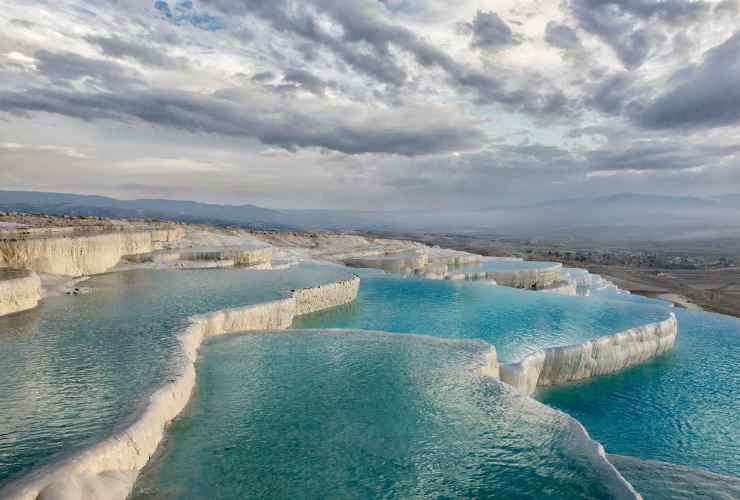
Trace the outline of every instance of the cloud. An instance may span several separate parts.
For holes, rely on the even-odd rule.
[[[43,49],[35,51],[36,67],[40,73],[56,85],[69,86],[75,82],[86,81],[94,85],[111,90],[132,87],[139,83],[138,75],[133,71],[113,62],[102,59],[93,59],[69,52],[52,52]]]
[[[24,183],[62,184],[84,175],[91,191],[101,177],[133,187],[177,186],[178,193],[256,197],[277,204],[309,199],[315,205],[427,204],[489,205],[492,193],[502,199],[556,197],[599,181],[602,189],[657,189],[740,190],[740,161],[735,159],[735,143],[740,143],[740,109],[737,27],[738,0],[565,0],[544,5],[537,0],[504,3],[432,0],[170,0],[164,1],[110,0],[86,4],[84,11],[74,0],[58,0],[52,18],[22,2],[10,5],[0,46],[0,133],[3,143],[27,145],[21,149],[3,149],[4,167]],[[166,179],[154,173],[159,158],[191,159],[224,167],[223,178],[173,162]],[[122,170],[144,157],[152,167]],[[363,202],[347,186],[366,185]],[[50,159],[65,173],[47,177]],[[286,195],[285,178],[300,179]],[[95,161],[74,157],[74,151],[95,156]],[[51,143],[74,149],[42,149]],[[682,187],[676,179],[694,179]],[[181,168],[183,179],[172,181]]]
[[[699,0],[628,0],[624,1],[608,0],[569,0],[567,4],[581,28],[597,36],[613,49],[626,68],[635,68],[641,66],[654,50],[658,46],[667,40],[664,31],[665,26],[674,27],[695,22],[710,12],[710,4]]]
[[[567,25],[558,23],[554,21],[550,21],[546,26],[545,39],[547,43],[565,51],[575,51],[583,49],[580,39],[574,30]]]
[[[185,62],[183,58],[176,59],[169,56],[163,51],[148,45],[126,40],[116,35],[106,37],[102,36],[89,36],[85,39],[90,43],[99,47],[105,55],[120,59],[128,59],[133,60],[145,65],[167,68],[175,68],[184,66]]]
[[[617,115],[622,113],[626,105],[637,96],[637,91],[633,87],[633,81],[631,76],[626,71],[614,74],[608,75],[598,83],[589,101],[590,105],[597,110],[607,114]]]
[[[69,158],[82,159],[90,159],[89,155],[71,146],[65,146],[41,144],[41,145],[28,144],[10,143],[6,142],[4,143],[0,143],[0,152],[51,152],[60,154]]]
[[[292,3],[285,0],[248,0],[237,2],[230,0],[207,0],[206,3],[232,15],[253,14],[265,19],[280,33],[288,33],[329,50],[353,69],[391,86],[402,87],[408,85],[410,69],[405,68],[401,58],[397,57],[394,48],[409,54],[420,67],[427,69],[439,68],[447,74],[447,82],[462,93],[473,93],[478,103],[498,103],[521,112],[551,115],[562,113],[568,102],[562,92],[536,79],[528,82],[526,87],[512,88],[491,72],[474,68],[460,62],[441,49],[416,35],[413,31],[388,19],[381,4],[373,0],[357,0],[353,2],[336,2],[332,0],[309,0],[299,3]],[[497,28],[497,14],[480,12],[477,16],[482,45],[494,43],[496,31],[505,31]],[[327,27],[327,18],[337,26]]]
[[[736,0],[723,0],[716,4],[713,10],[716,16],[723,16],[732,17],[737,16],[740,11],[740,3]]]
[[[503,19],[501,19],[497,13],[478,10],[472,22],[459,24],[459,29],[465,33],[471,35],[470,47],[485,50],[494,50],[517,42],[511,29]]]
[[[0,92],[0,110],[26,116],[31,112],[41,112],[67,116],[92,121],[105,119],[126,122],[139,121],[190,132],[254,138],[267,145],[277,145],[288,149],[315,147],[342,152],[347,154],[384,153],[408,156],[430,154],[474,147],[484,139],[482,133],[473,128],[450,125],[436,125],[407,122],[398,123],[398,118],[378,116],[366,121],[351,121],[338,117],[316,117],[293,110],[266,109],[217,97],[184,92],[157,90],[132,91],[122,94],[103,92],[82,93],[69,90],[37,88],[18,92]]]
[[[270,71],[263,71],[253,75],[251,78],[253,81],[261,83],[271,81],[275,79],[276,77],[274,73]]]
[[[624,149],[602,149],[590,151],[584,156],[589,169],[594,172],[602,172],[626,170],[635,171],[647,171],[666,170],[677,171],[717,165],[727,158],[731,158],[740,151],[740,145],[719,146],[705,145],[689,145],[678,143],[658,143],[637,141]]]
[[[723,43],[706,52],[701,63],[682,69],[673,75],[670,89],[649,101],[634,117],[635,121],[644,128],[661,129],[713,127],[735,124],[740,122],[740,30]]]
[[[279,83],[267,86],[282,92],[294,92],[300,90],[319,96],[325,96],[329,90],[338,89],[339,86],[334,82],[323,80],[307,70],[293,68],[286,71]],[[274,75],[268,72],[268,74],[254,75],[253,80],[260,82],[268,82],[274,80]]]

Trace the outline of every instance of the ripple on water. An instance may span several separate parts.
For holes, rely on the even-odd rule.
[[[594,438],[603,443],[608,452],[702,468],[717,473],[740,477],[740,393],[737,389],[740,385],[740,320],[722,315],[676,309],[680,331],[674,349],[650,362],[611,375],[540,391],[538,400],[567,412],[583,423]]]
[[[405,335],[340,331],[322,332],[313,330],[246,334],[209,340],[204,346],[198,366],[198,385],[188,410],[171,425],[164,447],[139,480],[133,498],[461,498],[534,498],[606,498],[625,491],[613,470],[587,446],[579,426],[566,416],[517,394],[503,384],[478,376],[471,368],[489,348],[485,344]]]
[[[52,297],[33,310],[0,318],[0,371],[3,375],[0,385],[0,484],[65,452],[73,452],[110,434],[112,429],[127,422],[134,414],[138,404],[166,378],[177,361],[179,345],[175,337],[188,316],[208,311],[269,300],[292,288],[314,285],[347,277],[347,271],[311,266],[301,266],[285,271],[208,270],[192,271],[132,271],[92,277],[86,284],[93,290],[90,295]]]
[[[371,274],[363,277],[358,298],[353,304],[296,319],[295,328],[339,327],[422,334],[450,338],[473,338],[485,340],[495,346],[500,360],[515,361],[534,351],[546,347],[571,344],[652,322],[664,320],[668,317],[668,306],[608,300],[599,298],[568,297],[496,286],[479,282],[457,282],[399,278]]]

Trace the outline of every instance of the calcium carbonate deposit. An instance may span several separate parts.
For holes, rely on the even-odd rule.
[[[41,280],[35,272],[26,271],[0,270],[0,316],[22,311],[36,307],[41,299]]]
[[[65,237],[34,238],[2,243],[2,265],[27,268],[19,272],[1,271],[0,313],[17,312],[0,318],[0,365],[7,381],[0,386],[0,497],[16,499],[200,498],[285,497],[533,497],[547,491],[550,498],[641,498],[658,498],[671,488],[651,479],[645,468],[673,471],[678,463],[711,491],[722,492],[717,478],[740,475],[739,451],[703,429],[720,428],[739,433],[737,418],[722,409],[737,407],[736,392],[713,387],[737,387],[740,321],[722,318],[722,328],[706,331],[708,313],[672,311],[667,303],[626,295],[601,278],[552,263],[493,259],[411,243],[346,236],[271,236],[272,248],[248,235],[173,228]],[[113,268],[124,271],[93,277],[85,284],[88,294],[41,297],[41,281],[32,270],[71,276],[99,273]],[[698,373],[720,344],[724,361],[711,358],[711,380],[681,384],[675,357],[686,374]],[[667,404],[689,434],[675,442],[667,416],[653,413]],[[191,263],[228,263],[233,269],[185,270]],[[693,391],[701,384],[723,401],[704,400]],[[628,405],[633,392],[650,405],[637,412]],[[355,266],[309,262],[314,257]],[[532,400],[531,395],[577,418]],[[622,456],[611,461],[603,447]],[[697,472],[697,467],[728,476]]]
[[[69,276],[78,276],[102,273],[114,267],[124,255],[135,255],[154,251],[161,248],[163,244],[181,238],[184,232],[179,227],[170,229],[161,229],[121,231],[110,231],[105,233],[74,236],[20,237],[5,237],[0,240],[0,267],[27,269],[44,273]]]

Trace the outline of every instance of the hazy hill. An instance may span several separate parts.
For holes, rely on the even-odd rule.
[[[480,210],[453,211],[445,209],[432,210],[377,211],[323,210],[274,210],[251,205],[224,205],[175,200],[153,199],[120,200],[109,197],[40,192],[0,191],[0,210],[50,213],[56,215],[92,215],[110,217],[139,217],[264,228],[345,229],[444,232],[485,232],[495,236],[523,238],[621,240],[652,240],[661,241],[678,239],[734,237],[740,235],[740,195],[728,195],[710,198],[623,193],[613,195],[556,200],[517,206],[496,206]]]

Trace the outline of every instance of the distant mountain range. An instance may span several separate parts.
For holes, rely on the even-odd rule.
[[[189,201],[154,199],[121,200],[108,197],[46,192],[0,191],[0,210],[37,213],[41,212],[53,215],[80,215],[119,218],[151,218],[191,222],[247,225],[252,227],[281,226],[285,218],[281,212],[252,205],[241,205],[237,206],[210,204]]]
[[[546,208],[573,208],[586,206],[604,208],[624,208],[638,206],[662,207],[675,208],[711,208],[723,207],[740,208],[740,194],[729,194],[708,198],[685,196],[676,196],[649,194],[643,194],[626,192],[615,194],[590,197],[561,199],[544,201],[531,204],[517,205],[493,205],[484,210]]]
[[[188,222],[230,225],[262,229],[343,229],[441,232],[487,232],[497,236],[530,237],[557,239],[567,237],[602,239],[652,239],[661,240],[690,237],[694,233],[740,235],[740,193],[708,198],[627,193],[583,198],[563,199],[516,206],[493,206],[479,210],[450,211],[446,209],[389,211],[315,210],[275,210],[252,205],[225,205],[176,200],[156,199],[121,200],[107,197],[59,193],[19,191],[0,191],[0,210],[63,215],[87,215],[118,218],[150,218]]]

